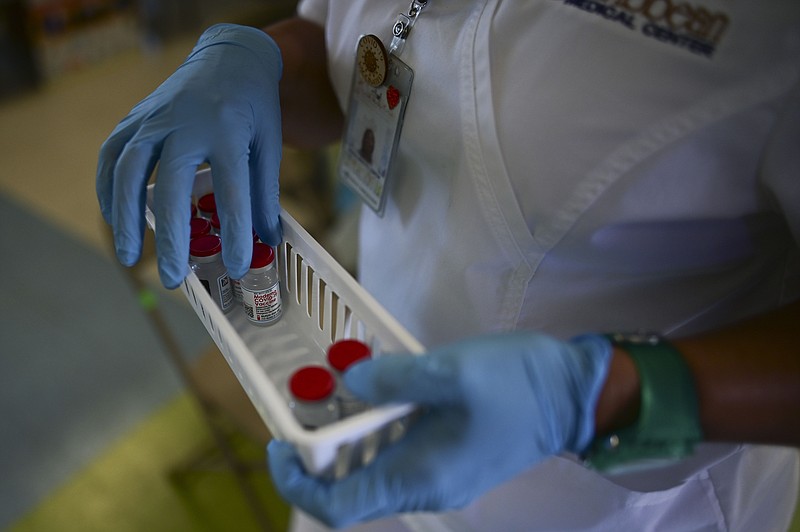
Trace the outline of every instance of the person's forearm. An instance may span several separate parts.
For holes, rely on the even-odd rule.
[[[296,17],[276,23],[264,29],[280,47],[283,59],[283,73],[280,85],[283,137],[284,142],[298,148],[319,148],[336,141],[340,138],[343,122],[343,117],[331,85],[328,74],[325,41],[323,28],[309,21]]]
[[[673,341],[674,346],[682,353],[694,376],[699,401],[701,422],[706,440],[717,440],[784,444],[800,446],[800,343],[797,338],[800,331],[800,301],[775,311],[720,331]]]
[[[797,338],[800,327],[800,301],[778,310],[717,331],[671,341],[681,353],[692,371],[697,391],[701,425],[705,440],[779,444],[800,446],[800,343]],[[638,414],[640,389],[637,375],[632,361],[623,350],[616,348],[607,380],[598,402],[595,419],[597,434],[604,434],[632,423]]]

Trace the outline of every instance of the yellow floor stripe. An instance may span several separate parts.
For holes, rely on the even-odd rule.
[[[192,399],[184,394],[170,402],[51,495],[30,513],[10,528],[10,532],[38,532],[42,531],[75,532],[205,531],[230,530],[245,532],[258,529],[231,473],[224,471],[195,471],[181,476],[181,482],[171,478],[170,472],[205,449],[213,449],[211,437]],[[274,493],[266,471],[253,473],[252,479],[276,530],[286,530],[290,510]],[[238,455],[257,463],[264,460],[264,448],[239,437],[235,442]]]

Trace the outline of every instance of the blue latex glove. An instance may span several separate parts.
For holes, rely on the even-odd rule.
[[[611,345],[602,336],[586,335],[567,343],[541,334],[527,332],[485,336],[442,347],[423,356],[387,355],[356,365],[344,375],[347,386],[358,396],[373,403],[411,402],[423,407],[423,413],[401,441],[381,452],[373,463],[334,483],[306,475],[290,444],[274,440],[268,446],[269,462],[275,485],[285,499],[331,526],[341,526],[409,511],[440,511],[463,507],[482,494],[546,458],[565,451],[582,452],[593,439],[595,406],[611,360]]]
[[[278,84],[283,69],[280,51],[272,39],[256,28],[221,23],[206,30],[185,62],[149,96],[135,106],[127,117],[120,122],[101,148],[97,170],[96,189],[103,217],[113,228],[117,258],[125,265],[133,265],[140,258],[145,224],[145,192],[148,179],[158,162],[154,199],[158,263],[162,283],[169,288],[177,287],[188,272],[191,191],[197,166],[208,161],[212,170],[214,191],[220,219],[224,262],[231,276],[238,279],[246,273],[251,260],[253,227],[264,241],[272,245],[280,244],[278,177],[282,145]]]

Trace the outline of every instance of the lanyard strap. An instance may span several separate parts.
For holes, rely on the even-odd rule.
[[[399,55],[402,51],[409,34],[418,17],[422,11],[428,4],[430,0],[412,0],[407,14],[400,13],[397,18],[392,28],[393,37],[389,49],[389,54]]]

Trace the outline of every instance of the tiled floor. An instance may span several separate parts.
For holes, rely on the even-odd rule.
[[[260,528],[250,506],[246,504],[233,475],[216,467],[179,473],[185,461],[199,452],[213,448],[211,439],[192,399],[185,393],[168,403],[130,431],[123,439],[111,446],[63,485],[59,486],[32,511],[9,527],[9,532],[142,532],[234,531],[238,532],[281,531],[287,528],[289,509],[276,495],[264,470],[253,472],[247,477],[263,506],[267,525]],[[242,438],[236,445],[237,453],[257,466],[264,463],[264,449]],[[209,463],[219,466],[217,459]]]
[[[135,50],[96,66],[61,77],[31,93],[0,103],[0,145],[2,149],[3,169],[0,173],[0,191],[19,200],[59,227],[100,250],[106,251],[108,247],[94,192],[95,170],[99,146],[116,124],[133,106],[179,65],[190,47],[190,41],[182,40],[171,44],[158,53],[146,56]]]

